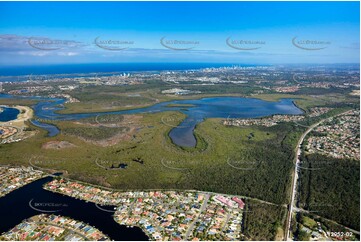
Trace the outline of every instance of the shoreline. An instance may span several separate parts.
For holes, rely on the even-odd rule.
[[[180,98],[178,99],[176,98],[163,101],[156,102],[151,104],[143,105],[135,107],[126,107],[118,109],[111,110],[101,111],[94,110],[89,112],[67,112],[66,109],[67,109],[65,104],[63,109],[54,111],[55,114],[76,115],[88,114],[93,113],[105,113],[123,111],[134,110],[138,109],[147,108],[157,104],[168,102],[181,101],[199,100],[207,98],[226,98],[233,97],[237,98],[256,99],[261,100],[267,102],[279,102],[281,99],[302,99],[299,97],[278,97],[274,100],[270,100],[265,97],[249,96],[242,95],[236,94],[207,94],[199,97],[196,97],[190,96],[187,98]],[[189,106],[193,104],[169,104],[165,106],[168,107],[184,107],[191,108],[195,106]],[[295,106],[296,107],[303,111],[305,110],[303,109],[294,103],[294,100],[292,100],[292,102]],[[111,115],[113,114],[108,114]]]
[[[301,110],[306,113],[305,109],[304,109],[297,104],[295,99],[306,99],[300,95],[284,94],[276,94],[278,93],[271,94],[243,95],[235,93],[225,94],[217,93],[219,94],[203,94],[195,96],[189,95],[191,96],[176,96],[172,97],[166,96],[165,100],[159,101],[159,100],[155,102],[134,107],[121,107],[108,110],[101,109],[97,109],[91,110],[87,112],[74,112],[68,111],[67,104],[64,103],[64,109],[54,111],[55,114],[64,114],[75,115],[82,114],[99,113],[103,113],[123,111],[131,110],[136,109],[147,108],[160,103],[169,102],[191,100],[198,100],[206,98],[212,98],[233,97],[253,99],[257,99],[268,102],[278,102],[282,99],[293,99],[292,101],[295,106]],[[12,98],[16,100],[18,97],[12,94]],[[182,104],[181,106],[193,107],[186,104]],[[28,96],[29,100],[33,98],[30,96]],[[64,102],[67,100],[61,98]],[[44,97],[42,98],[46,99],[49,97]],[[0,95],[0,101],[2,98]],[[26,106],[21,106],[22,107],[28,107]],[[174,107],[172,104],[168,104],[171,105]],[[21,105],[17,105],[15,106],[19,106]]]
[[[27,106],[23,106],[17,105],[14,107],[20,111],[20,113],[18,115],[17,120],[21,120],[26,121],[30,119],[34,116],[34,110]]]
[[[38,169],[35,169],[32,167],[33,170],[42,172],[41,176],[33,179],[33,180],[24,184],[22,184],[14,189],[12,190],[6,191],[8,192],[2,193],[0,195],[0,199],[6,196],[6,195],[19,189],[36,181],[44,178],[49,176],[48,174]],[[14,168],[21,168],[26,166],[12,165],[5,165],[1,164],[0,167],[1,168],[9,169]]]
[[[14,124],[12,123],[15,123],[15,127],[17,123],[17,125],[21,125],[22,123],[23,127],[25,125],[24,122],[31,119],[34,115],[34,110],[27,106],[17,105],[1,105],[0,108],[0,114],[1,112],[2,114],[4,106],[6,108],[10,108],[17,109],[19,112],[16,119],[11,120],[4,122],[0,122],[4,125],[9,125],[13,126]]]

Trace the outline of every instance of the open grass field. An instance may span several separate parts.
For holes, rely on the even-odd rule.
[[[5,99],[0,99],[0,105],[23,105],[30,106],[35,104],[38,102],[35,100],[19,99],[7,98],[3,98]]]

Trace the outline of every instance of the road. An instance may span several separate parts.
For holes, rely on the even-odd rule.
[[[291,181],[292,186],[291,188],[292,190],[290,199],[290,203],[288,205],[288,211],[286,223],[285,236],[285,241],[289,240],[291,234],[290,230],[292,215],[294,207],[296,207],[294,203],[296,194],[297,187],[298,173],[298,166],[300,162],[301,148],[301,146],[307,134],[320,124],[327,120],[340,115],[347,113],[349,110],[348,111],[329,117],[309,126],[309,127],[302,135],[298,141],[295,151],[295,156],[294,161],[295,167],[292,176],[292,183]]]
[[[338,224],[350,231],[354,233],[354,234],[358,234],[359,236],[360,232],[345,226],[336,222],[337,221],[332,220],[316,215],[313,213],[307,210],[302,209],[300,208],[294,207],[295,212],[307,213],[311,213],[314,217],[318,218],[322,218],[324,220],[330,221],[330,222]]]
[[[231,216],[230,212],[229,211],[226,216],[226,221],[224,223],[222,230],[223,233],[224,231],[227,227],[227,225]]]
[[[42,225],[44,224],[65,229],[67,229],[73,233],[76,234],[81,237],[85,240],[89,240],[85,235],[80,233],[69,227],[53,223],[49,222],[35,222],[35,224]]]
[[[188,240],[188,238],[190,234],[193,230],[194,226],[198,220],[202,213],[206,208],[208,201],[210,197],[210,195],[209,194],[205,194],[205,198],[203,203],[201,207],[198,215],[196,219],[194,219],[194,220],[189,227],[185,235],[184,240]]]
[[[290,203],[288,206],[288,213],[287,217],[285,234],[285,238],[286,242],[289,238],[290,234],[290,228],[294,203],[296,193],[296,189],[298,177],[298,170],[297,172],[298,165],[300,161],[301,149],[301,144],[303,143],[304,139],[309,132],[310,132],[317,126],[321,123],[327,119],[324,119],[312,125],[303,133],[298,141],[296,148],[294,163],[295,164],[295,168],[292,175],[292,188],[291,186],[292,191],[291,196]]]

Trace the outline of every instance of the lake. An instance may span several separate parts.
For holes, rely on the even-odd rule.
[[[113,240],[126,241],[142,241],[149,240],[147,236],[139,227],[129,227],[116,223],[112,216],[114,214],[110,211],[114,210],[109,206],[99,208],[104,208],[104,210],[99,209],[94,203],[88,202],[48,191],[43,189],[42,186],[46,183],[52,180],[52,177],[45,177],[22,187],[0,198],[0,216],[1,220],[0,227],[0,234],[11,229],[21,222],[25,219],[41,213],[53,214],[65,216],[87,223],[97,228]]]
[[[15,120],[20,112],[18,109],[14,108],[12,108],[4,106],[0,106],[0,122],[5,122],[13,120]]]
[[[292,99],[282,99],[276,102],[266,101],[254,98],[230,97],[211,97],[207,98],[184,100],[178,100],[158,103],[148,107],[121,111],[96,113],[61,114],[55,112],[64,109],[63,105],[66,100],[57,98],[47,98],[37,104],[33,107],[35,114],[40,120],[32,122],[39,127],[48,130],[50,136],[54,136],[60,132],[56,126],[41,123],[41,119],[48,120],[78,120],[83,118],[94,117],[99,115],[120,114],[131,114],[152,113],[168,111],[178,111],[187,115],[186,119],[180,123],[177,127],[173,127],[169,134],[173,143],[180,146],[189,147],[195,147],[196,141],[193,132],[197,124],[203,121],[207,118],[254,118],[263,117],[276,114],[283,114],[296,115],[304,113],[296,106],[295,106]],[[163,122],[166,126],[168,122]]]

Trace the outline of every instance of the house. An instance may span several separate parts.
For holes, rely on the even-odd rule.
[[[237,203],[239,208],[242,209],[244,208],[245,204],[242,200],[243,199],[241,199],[237,197],[234,197],[231,199]]]

